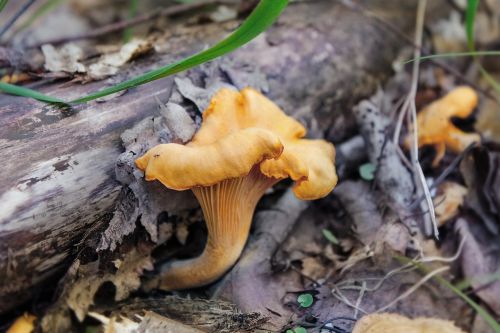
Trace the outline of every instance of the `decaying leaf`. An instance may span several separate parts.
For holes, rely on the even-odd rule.
[[[500,231],[500,147],[493,145],[482,145],[484,146],[474,148],[462,161],[460,168],[461,173],[469,190],[464,205],[471,209],[479,216],[486,227],[491,233],[497,235]]]
[[[467,188],[457,183],[449,181],[441,184],[438,189],[438,195],[434,199],[435,211],[436,217],[440,225],[442,225],[449,220],[454,217],[455,217],[458,212],[459,207],[463,205],[464,199],[467,194]]]
[[[150,311],[142,311],[139,313],[134,315],[132,319],[126,317],[120,316],[107,317],[103,315],[93,312],[89,313],[90,316],[100,321],[104,327],[104,333],[183,333],[202,333],[203,331],[196,329]]]
[[[45,57],[45,64],[44,66],[46,70],[53,72],[82,73],[86,72],[86,66],[80,62],[83,56],[83,52],[80,47],[72,43],[68,43],[58,49],[53,46],[49,44],[43,45],[41,48],[43,53]]]
[[[137,39],[135,39],[122,46],[119,51],[102,56],[96,63],[90,65],[88,69],[88,77],[95,80],[99,80],[115,74],[119,71],[120,67],[141,55],[148,53],[153,49],[153,45],[149,41]]]
[[[487,231],[485,227],[479,223],[475,223],[469,219],[459,218],[456,222],[455,226],[462,239],[464,239],[464,244],[461,257],[461,263],[464,276],[476,290],[475,294],[488,305],[498,315],[500,315],[500,280],[490,278],[498,272],[498,267],[500,267],[500,235],[493,235]]]
[[[437,21],[436,23],[432,25],[431,29],[433,33],[432,35],[433,43],[436,49],[436,53],[455,52],[463,51],[466,46],[466,33],[461,15],[458,11],[451,11],[448,18]]]
[[[455,326],[452,322],[433,318],[421,318],[411,319],[397,314],[387,313],[383,313],[381,314],[372,314],[365,316],[358,321],[353,329],[352,333],[465,333],[461,329]]]

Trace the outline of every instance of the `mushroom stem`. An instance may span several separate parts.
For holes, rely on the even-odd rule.
[[[279,179],[266,177],[260,172],[258,164],[252,168],[249,174],[243,177],[226,180],[211,186],[203,187],[196,187],[192,189],[202,208],[207,226],[208,232],[207,242],[203,252],[198,258],[178,261],[164,265],[161,269],[162,273],[158,282],[158,288],[165,290],[176,290],[202,286],[214,282],[234,265],[241,253],[247,240],[255,206],[267,189],[273,186]]]

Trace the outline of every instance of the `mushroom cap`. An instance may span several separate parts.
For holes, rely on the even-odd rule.
[[[421,318],[410,319],[401,315],[393,313],[374,313],[365,316],[358,320],[352,332],[353,333],[429,333],[433,332],[446,333],[465,333],[450,321],[432,318],[419,317]]]
[[[428,145],[437,145],[439,152],[435,159],[434,164],[438,163],[446,149],[459,153],[472,143],[481,141],[480,135],[476,133],[466,133],[456,127],[452,121],[451,117],[465,118],[469,116],[474,110],[478,103],[478,95],[472,88],[465,86],[461,86],[454,89],[444,96],[425,107],[417,116],[418,130],[418,142],[419,146]],[[412,140],[412,132],[405,139],[405,146],[410,148]]]
[[[170,189],[183,190],[198,186],[209,186],[226,179],[242,177],[248,174],[254,165],[259,164],[260,172],[266,176],[278,179],[290,178],[296,182],[294,192],[299,199],[310,200],[320,198],[326,195],[333,189],[337,182],[334,163],[335,153],[333,145],[323,140],[311,140],[303,139],[307,130],[296,120],[288,116],[274,103],[254,89],[246,88],[240,92],[225,88],[218,91],[203,114],[203,124],[188,145],[168,144],[156,146],[136,161],[137,167],[145,172],[147,180],[157,179]]]

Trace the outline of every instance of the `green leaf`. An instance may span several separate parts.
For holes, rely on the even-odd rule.
[[[81,103],[86,102],[130,88],[150,82],[164,77],[169,76],[194,67],[217,58],[233,51],[249,42],[273,24],[287,5],[289,0],[262,0],[250,15],[242,24],[239,28],[226,38],[210,48],[173,64],[165,66],[114,86],[89,95],[72,101],[71,103]]]
[[[297,301],[301,307],[306,308],[310,307],[313,304],[314,300],[313,296],[311,294],[307,293],[306,294],[302,294],[297,297]]]
[[[68,102],[72,104],[78,104],[86,102],[159,79],[181,72],[217,58],[233,51],[249,42],[273,24],[287,5],[289,0],[261,0],[254,10],[238,29],[223,40],[210,48],[170,65],[165,66],[149,72],[114,86]],[[49,102],[64,103],[64,101],[37,92],[29,89],[6,84],[0,84],[0,90],[10,94],[34,98],[42,101]]]
[[[8,0],[0,0],[0,12],[2,11],[8,2]]]
[[[300,326],[295,328],[294,329],[294,333],[307,333],[307,330],[304,328]]]
[[[479,2],[479,0],[468,0],[466,12],[466,20],[465,24],[466,26],[466,30],[467,42],[469,50],[474,50],[474,27],[475,19]]]
[[[294,333],[294,331],[290,329],[286,330],[286,333]]]
[[[334,236],[332,232],[326,229],[322,229],[322,234],[323,232],[324,237],[332,243],[336,245],[340,244],[339,243],[338,239]]]
[[[452,291],[461,298],[473,308],[488,324],[492,328],[495,333],[500,333],[500,325],[486,310],[465,294],[459,289],[442,277],[438,275],[433,276],[433,278],[442,285]],[[395,258],[405,264],[410,263],[426,274],[431,271],[426,265],[412,260],[412,259],[402,256],[395,256]]]
[[[2,82],[0,82],[0,91],[10,94],[15,95],[27,97],[50,103],[67,104],[67,103],[60,99],[43,94],[28,88],[23,87],[10,84]]]
[[[376,170],[376,166],[374,164],[370,163],[365,163],[359,167],[359,173],[362,179],[369,181],[373,180],[374,179],[374,175]]]

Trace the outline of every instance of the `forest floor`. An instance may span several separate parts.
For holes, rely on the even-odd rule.
[[[184,208],[164,212],[148,199],[153,188],[143,187],[131,156],[122,155],[117,163],[117,178],[123,182],[124,174],[130,174],[119,201],[126,206],[128,197],[138,197],[142,208],[131,218],[125,206],[104,229],[89,230],[85,238],[94,239],[94,253],[78,251],[53,284],[34,298],[0,317],[0,331],[9,328],[15,320],[33,321],[44,332],[199,332],[382,332],[384,327],[403,325],[403,319],[379,318],[381,331],[356,325],[360,318],[377,313],[395,313],[411,318],[437,318],[453,322],[453,328],[435,328],[436,332],[500,333],[500,122],[500,53],[488,56],[461,56],[459,52],[500,50],[500,1],[482,1],[472,22],[467,14],[471,1],[448,1],[446,16],[428,21],[420,0],[415,8],[415,36],[400,33],[402,47],[399,56],[393,59],[392,69],[371,96],[359,99],[352,109],[351,131],[334,139],[339,183],[328,197],[309,202],[297,200],[291,193],[290,182],[281,182],[265,195],[257,207],[250,239],[238,263],[223,279],[209,286],[180,292],[147,291],[144,282],[156,274],[159,264],[173,258],[192,258],[202,251],[207,233],[202,212],[192,197],[167,194],[162,198]],[[161,32],[174,22],[196,27],[211,22],[231,25],[234,20],[247,16],[255,1],[170,1],[158,15],[158,1],[40,1],[23,11],[21,2],[9,2],[0,16],[0,30],[7,25],[8,18],[21,14],[0,39],[0,81],[33,88],[47,81],[69,86],[104,80],[115,83],[114,76],[168,47]],[[198,87],[188,80],[178,79],[176,97],[199,107],[215,92],[215,87]],[[157,132],[143,134],[145,123],[139,122],[121,136],[124,153],[161,136]],[[176,123],[165,115],[159,118],[178,138],[191,137],[202,119],[198,113],[190,122]],[[391,22],[353,1],[340,1],[344,7],[377,17],[381,25],[391,26]],[[446,57],[404,62],[424,55],[455,53]],[[154,215],[154,225],[144,221],[147,214]],[[120,98],[125,91],[100,99]],[[28,45],[30,52],[17,52]],[[326,130],[321,135],[330,139]]]

